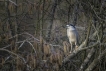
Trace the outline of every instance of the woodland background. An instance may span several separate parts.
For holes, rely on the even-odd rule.
[[[0,71],[106,71],[106,19],[106,0],[0,0]],[[70,44],[66,35],[66,25],[71,23],[76,26],[77,29],[79,33],[80,39],[79,41],[80,43],[79,47],[70,54],[69,52],[70,48]]]

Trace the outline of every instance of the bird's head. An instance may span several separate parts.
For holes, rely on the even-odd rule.
[[[74,30],[76,30],[75,26],[71,24],[67,25],[66,24],[67,29]]]

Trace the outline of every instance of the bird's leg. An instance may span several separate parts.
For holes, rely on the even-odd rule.
[[[70,53],[72,53],[73,49],[72,44],[71,42],[71,48]]]
[[[78,47],[76,41],[75,43],[75,51]]]

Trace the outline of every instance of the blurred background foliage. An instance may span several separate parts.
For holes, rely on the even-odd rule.
[[[62,61],[68,54],[70,49],[70,45],[67,38],[66,34],[66,30],[65,26],[71,23],[76,26],[80,36],[80,44],[84,41],[87,35],[87,29],[89,24],[92,23],[95,27],[99,34],[94,38],[91,37],[94,35],[95,29],[91,27],[90,35],[89,37],[89,41],[87,45],[91,45],[91,44],[99,39],[101,43],[106,43],[106,28],[106,0],[0,0],[0,71],[50,71],[61,71],[59,70],[66,71],[80,71],[78,70],[86,57],[88,53],[87,52],[89,51],[83,51],[79,54],[77,54],[81,56],[77,56],[73,59],[72,63],[67,66],[61,67],[62,63]],[[97,56],[104,50],[105,44],[104,46],[100,45],[102,46],[97,46],[98,48],[94,51],[96,51],[90,61],[87,65],[82,71],[85,71],[96,57]],[[93,69],[87,71],[105,71],[106,69],[105,65],[106,63],[106,58],[104,57],[97,66]],[[100,49],[99,51],[99,47],[104,47]]]

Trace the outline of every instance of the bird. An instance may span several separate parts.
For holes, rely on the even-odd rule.
[[[71,24],[67,25],[66,24],[67,30],[67,36],[71,45],[71,49],[70,54],[75,48],[76,47],[78,47],[79,43],[79,35],[77,31],[75,26]],[[75,47],[72,46],[74,45]]]

